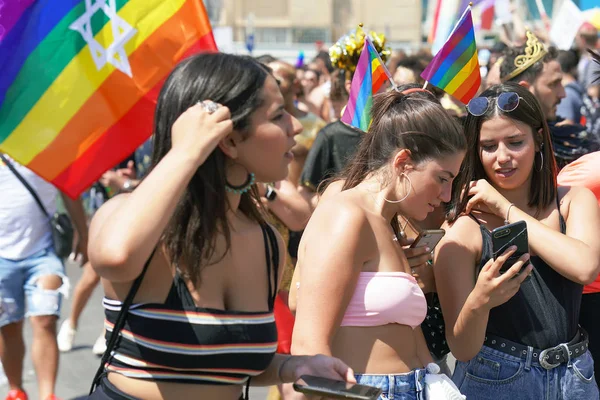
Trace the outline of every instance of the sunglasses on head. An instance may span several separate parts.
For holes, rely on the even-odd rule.
[[[512,112],[518,107],[520,98],[518,94],[514,92],[504,92],[497,96],[496,101],[496,105],[502,112]],[[469,113],[474,116],[480,116],[485,114],[489,108],[493,97],[476,97],[470,100],[466,108]]]

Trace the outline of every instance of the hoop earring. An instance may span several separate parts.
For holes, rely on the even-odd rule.
[[[400,176],[404,176],[409,182],[409,189],[405,196],[402,199],[398,200],[389,200],[385,198],[384,199],[385,202],[396,204],[403,202],[410,194],[412,190],[412,183],[409,177],[404,172],[400,174]]]
[[[541,172],[543,170],[544,162],[543,154],[541,150],[539,153],[541,161],[541,163],[540,168],[536,171]]]
[[[228,182],[226,180],[225,188],[227,192],[238,194],[243,194],[249,191],[255,181],[255,177],[254,173],[249,173],[247,178],[245,182],[243,184],[236,186],[232,185]]]

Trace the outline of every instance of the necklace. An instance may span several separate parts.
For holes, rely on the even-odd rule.
[[[404,225],[401,225],[400,228],[399,235],[404,238],[406,237],[406,232],[405,230],[407,226],[409,224],[409,220],[410,219],[403,216],[401,217],[405,219],[405,221]],[[393,240],[394,241],[398,242],[398,238],[397,235],[394,235]]]

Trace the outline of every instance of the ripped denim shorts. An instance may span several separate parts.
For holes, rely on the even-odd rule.
[[[11,260],[0,258],[0,327],[23,320],[26,317],[44,316],[53,315],[59,317],[61,308],[62,296],[68,294],[69,282],[65,274],[64,266],[51,247],[20,260]],[[47,290],[39,285],[39,278],[50,275],[57,275],[63,280],[60,288],[56,290]]]
[[[377,387],[383,390],[378,400],[424,400],[424,382],[426,373],[426,369],[416,369],[408,373],[398,374],[356,374],[357,383],[365,385]]]

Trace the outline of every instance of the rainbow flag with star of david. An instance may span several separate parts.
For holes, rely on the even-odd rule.
[[[107,170],[123,160],[150,136],[157,95],[167,75],[180,60],[198,52],[217,50],[212,31],[202,0],[10,0],[0,4],[0,150],[26,166],[73,198],[77,196]]]

